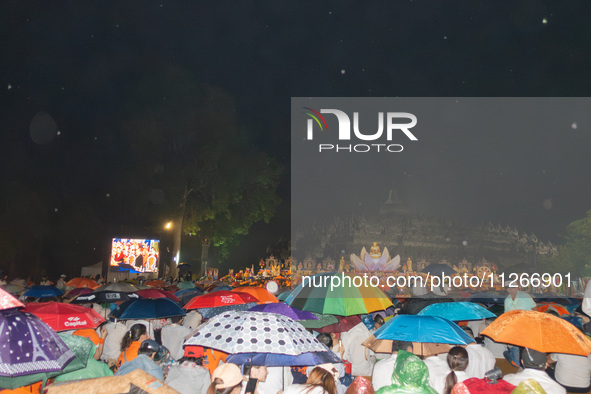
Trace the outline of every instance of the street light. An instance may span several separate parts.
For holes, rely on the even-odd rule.
[[[173,224],[173,222],[167,222],[164,227],[166,230],[170,230],[172,228]]]

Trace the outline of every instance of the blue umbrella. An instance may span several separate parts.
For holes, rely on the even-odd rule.
[[[324,352],[310,352],[301,354],[297,356],[271,353],[241,353],[229,355],[226,362],[239,365],[246,364],[263,366],[314,366],[327,363],[342,363],[342,360],[334,353],[328,350]]]
[[[465,345],[474,341],[471,337],[466,334],[458,325],[448,319],[432,316],[404,315],[398,315],[388,321],[374,333],[376,339],[396,340],[414,342],[437,343],[458,344]]]
[[[478,320],[497,317],[496,315],[478,304],[467,302],[454,302],[450,303],[439,303],[430,305],[426,307],[417,314],[420,316],[438,316],[453,321],[457,321]]]
[[[34,285],[29,288],[23,295],[27,297],[46,298],[53,297],[60,297],[65,293],[53,286]]]
[[[224,285],[220,285],[222,286],[217,286],[217,287],[210,291],[210,293],[218,291],[231,291],[233,288],[230,286]]]
[[[195,297],[203,294],[203,291],[197,288],[190,288],[192,289],[187,289],[179,291],[178,290],[175,294],[179,299],[179,305],[183,306],[189,302],[189,301]]]
[[[251,311],[264,312],[280,314],[289,317],[295,321],[306,320],[319,320],[312,312],[302,311],[296,308],[293,308],[284,303],[272,303],[270,304],[259,304],[247,310]]]
[[[162,298],[146,299],[140,298],[142,299],[130,300],[125,302],[117,307],[110,315],[120,320],[133,319],[156,319],[177,316],[183,316],[186,314],[177,303],[167,298]]]

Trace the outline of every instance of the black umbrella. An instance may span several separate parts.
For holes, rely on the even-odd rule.
[[[100,303],[109,303],[139,299],[141,297],[135,293],[119,291],[101,291],[88,294],[79,295],[70,302],[73,304]]]
[[[437,296],[437,295],[431,293],[421,297],[414,297],[405,302],[405,303],[398,314],[405,314],[416,315],[423,309],[427,306],[435,303],[454,302],[453,298]]]
[[[436,263],[438,264],[432,264],[424,268],[421,272],[425,273],[429,273],[432,276],[439,276],[443,274],[446,275],[452,275],[456,274],[456,271],[452,268],[446,264]]]

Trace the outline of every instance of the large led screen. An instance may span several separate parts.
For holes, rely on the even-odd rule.
[[[160,254],[160,241],[151,239],[140,239],[114,238],[112,241],[111,258],[110,265],[119,267],[132,272],[158,272],[158,265]]]

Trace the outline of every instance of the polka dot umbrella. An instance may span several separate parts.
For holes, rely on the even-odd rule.
[[[202,325],[194,335],[184,343],[188,345],[196,345],[216,349],[230,354],[247,353],[266,353],[283,354],[295,356],[310,352],[324,352],[328,349],[322,344],[300,324],[288,317],[272,313],[245,311],[229,311],[216,316]]]

